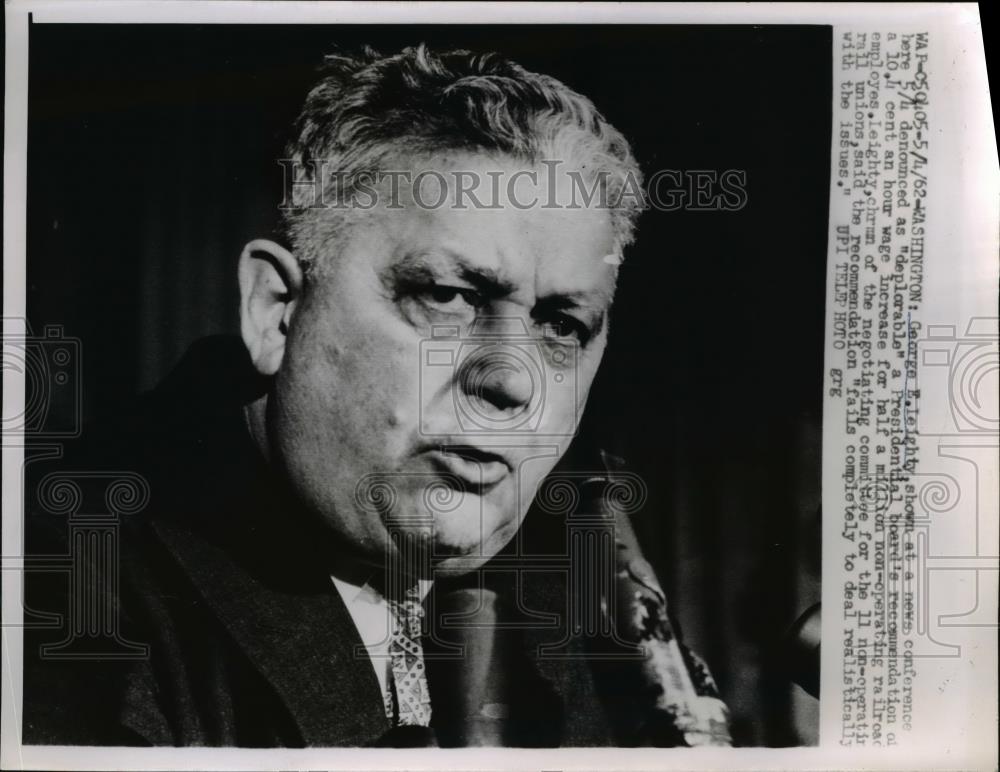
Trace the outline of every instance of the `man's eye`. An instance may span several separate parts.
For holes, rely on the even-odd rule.
[[[450,312],[460,312],[469,308],[477,309],[483,305],[483,300],[476,291],[467,288],[436,284],[424,287],[421,292],[424,302],[434,306],[439,310]]]
[[[578,342],[582,344],[586,343],[590,336],[590,331],[584,323],[574,317],[568,316],[560,316],[546,322],[545,327],[545,332],[546,336],[556,339],[575,338]]]

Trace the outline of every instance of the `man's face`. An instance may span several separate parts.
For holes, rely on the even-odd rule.
[[[429,537],[438,571],[468,571],[498,552],[515,534],[542,480],[567,449],[603,354],[616,271],[611,221],[607,210],[579,208],[514,208],[502,193],[501,208],[456,208],[458,191],[449,183],[449,201],[434,210],[417,204],[405,188],[399,199],[402,209],[372,209],[343,234],[343,242],[325,247],[335,258],[309,282],[292,316],[283,359],[268,406],[269,439],[295,489],[309,507],[323,517],[355,559],[377,567],[398,556],[396,532]],[[469,170],[480,175],[479,199],[489,204],[490,172],[503,174],[501,186],[524,165],[473,155],[434,157],[420,167],[442,171]],[[521,204],[549,195],[544,168],[538,170],[539,184],[517,187]],[[557,199],[568,201],[570,181],[558,175]],[[421,201],[437,203],[437,188],[429,182]]]

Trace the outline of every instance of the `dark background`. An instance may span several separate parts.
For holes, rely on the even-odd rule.
[[[635,524],[692,646],[707,659],[733,712],[734,739],[744,745],[784,745],[816,742],[817,703],[788,682],[774,653],[778,639],[799,612],[819,599],[821,384],[831,105],[831,32],[829,27],[581,27],[469,26],[33,25],[30,38],[28,197],[28,311],[33,330],[57,323],[82,343],[83,415],[88,423],[101,422],[132,395],[157,383],[193,340],[210,333],[238,331],[235,263],[245,241],[274,232],[282,175],[276,160],[321,55],[334,45],[370,44],[387,53],[416,43],[498,51],[531,69],[551,74],[589,97],[630,140],[647,176],[659,169],[746,170],[748,203],[740,212],[647,212],[624,267],[609,351],[594,390],[584,436],[619,451],[650,486],[649,506]]]

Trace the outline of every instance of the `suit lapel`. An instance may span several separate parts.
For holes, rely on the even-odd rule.
[[[154,500],[145,520],[249,661],[275,691],[294,720],[306,745],[333,746],[368,744],[388,730],[380,687],[363,647],[352,618],[332,584],[327,570],[329,555],[334,553],[322,532],[294,504],[295,498],[272,472],[248,434],[241,406],[263,394],[268,384],[257,375],[243,345],[236,338],[217,340],[195,347],[176,370],[149,398],[142,438]],[[236,712],[254,713],[261,705],[235,705]]]
[[[256,669],[272,685],[299,728],[306,746],[345,746],[371,744],[389,728],[382,705],[381,690],[350,614],[330,581],[310,588],[276,587],[263,582],[235,562],[227,552],[176,523],[160,521],[152,525],[162,542],[169,548],[211,608]]]

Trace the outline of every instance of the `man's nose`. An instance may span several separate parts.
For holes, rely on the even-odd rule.
[[[490,405],[502,412],[517,412],[530,404],[538,386],[532,372],[533,368],[526,351],[517,348],[496,344],[484,348],[468,360],[461,376],[461,387],[470,398]]]

